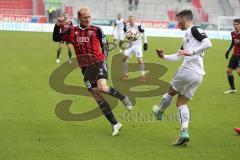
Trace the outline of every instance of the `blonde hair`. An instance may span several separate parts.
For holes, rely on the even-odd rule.
[[[136,19],[136,17],[132,15],[131,15],[128,17],[129,19],[132,18]]]
[[[89,7],[85,6],[83,7],[81,7],[78,11],[78,16],[80,16],[81,15],[83,11],[89,11],[90,13],[90,11]]]

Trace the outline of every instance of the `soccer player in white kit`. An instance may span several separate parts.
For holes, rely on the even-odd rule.
[[[144,31],[144,30],[141,25],[136,23],[136,18],[133,16],[129,16],[128,21],[129,23],[124,25],[124,30],[125,34],[129,29],[135,29],[138,34],[139,35],[137,40],[133,41],[129,40],[129,45],[127,49],[125,51],[124,49],[124,54],[122,59],[123,61],[123,73],[122,80],[127,80],[128,78],[128,66],[127,62],[128,58],[135,54],[137,58],[139,65],[141,73],[141,81],[145,81],[146,80],[144,68],[143,55],[142,48],[143,48],[145,52],[148,48],[147,39],[147,37]],[[142,47],[142,34],[144,38],[144,47]]]
[[[122,46],[124,37],[124,30],[123,32],[124,27],[124,23],[125,23],[123,18],[122,18],[121,14],[118,14],[117,18],[114,24],[113,34],[114,40],[114,42],[117,46],[117,42],[119,42],[120,53],[122,53],[122,48],[121,50]]]
[[[212,47],[211,41],[208,38],[204,31],[198,27],[193,25],[193,15],[191,10],[184,10],[177,14],[178,25],[181,30],[185,30],[185,34],[183,40],[183,44],[181,48],[177,53],[170,55],[165,55],[162,49],[158,49],[156,50],[159,57],[165,60],[170,61],[175,61],[183,59],[183,63],[182,64],[173,77],[168,91],[163,97],[159,105],[153,106],[153,112],[158,120],[162,120],[165,109],[170,105],[172,101],[174,96],[178,94],[176,105],[178,109],[180,117],[181,129],[180,135],[177,140],[172,144],[176,146],[186,145],[189,140],[188,125],[190,117],[189,110],[187,106],[187,102],[192,98],[195,92],[201,83],[203,78],[204,73],[203,63],[204,51],[207,49]]]

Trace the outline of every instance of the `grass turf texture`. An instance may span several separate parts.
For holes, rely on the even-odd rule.
[[[0,31],[0,69],[1,73],[0,88],[0,107],[0,159],[5,160],[30,160],[101,159],[151,159],[172,160],[181,158],[187,160],[193,159],[196,160],[200,159],[213,160],[238,159],[240,152],[240,135],[234,134],[233,127],[240,126],[240,97],[239,78],[235,72],[235,81],[238,94],[223,95],[224,90],[229,89],[225,72],[228,61],[224,57],[224,53],[230,42],[222,40],[212,40],[213,48],[207,51],[205,55],[205,66],[206,74],[203,82],[193,98],[188,105],[191,109],[190,135],[191,141],[187,148],[178,148],[170,146],[179,132],[179,122],[175,120],[153,121],[138,121],[120,118],[121,114],[127,112],[120,103],[114,112],[120,119],[123,125],[123,129],[118,137],[112,137],[110,125],[103,116],[99,118],[84,122],[74,121],[62,121],[55,114],[55,105],[60,101],[67,98],[74,101],[71,112],[76,113],[84,112],[90,109],[86,106],[94,106],[95,102],[89,98],[81,96],[67,95],[59,93],[50,88],[48,80],[50,75],[59,65],[55,61],[56,51],[58,44],[51,41],[51,33],[9,32]],[[181,39],[175,38],[153,38],[149,37],[149,49],[144,55],[145,62],[157,63],[165,66],[169,69],[160,79],[170,82],[172,76],[181,62],[165,62],[157,58],[155,54],[155,48],[164,48],[167,53],[174,53],[181,45]],[[159,103],[161,95],[149,98],[137,98],[137,102],[133,113],[151,114],[152,110],[152,106]],[[79,70],[74,70],[66,80],[66,83],[84,86]],[[174,102],[166,112],[169,115],[178,113]],[[61,55],[61,63],[65,60],[67,61],[67,51],[65,45]],[[109,63],[110,65],[112,57],[118,52],[115,50],[110,54]],[[136,62],[135,56],[128,62]],[[134,89],[138,90],[145,89],[140,87]],[[111,79],[108,84],[112,84]]]

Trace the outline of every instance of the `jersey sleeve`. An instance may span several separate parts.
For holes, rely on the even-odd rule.
[[[103,32],[101,28],[97,28],[97,37],[100,43],[102,50],[102,51],[105,55],[107,58],[108,54],[109,47],[107,39]]]
[[[144,33],[144,30],[140,24],[138,27],[139,32]]]
[[[227,51],[228,52],[230,52],[232,49],[234,45],[234,43],[233,32],[231,32],[231,43]]]
[[[206,34],[201,28],[197,26],[193,26],[191,29],[191,32],[194,38],[201,42],[203,39],[208,38]]]
[[[127,26],[125,22],[124,24],[123,30],[126,34],[127,30]]]

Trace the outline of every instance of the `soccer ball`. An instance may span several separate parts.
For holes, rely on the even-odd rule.
[[[130,28],[126,33],[126,38],[131,41],[136,41],[138,39],[139,35],[139,34],[135,28]]]

